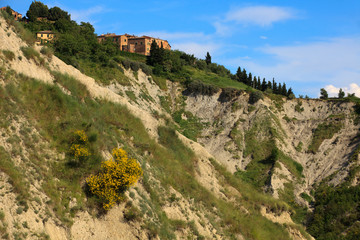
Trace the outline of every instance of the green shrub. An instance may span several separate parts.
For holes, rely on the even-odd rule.
[[[300,113],[304,111],[304,108],[302,107],[302,103],[299,99],[296,106],[295,104],[295,111]]]
[[[309,146],[308,151],[313,153],[314,154],[317,152],[320,146],[325,139],[330,139],[333,137],[335,133],[339,132],[343,125],[341,122],[333,121],[335,122],[323,123],[319,124],[315,130],[312,137],[311,143]]]
[[[264,96],[262,92],[258,91],[254,91],[253,93],[252,91],[249,97],[249,103],[254,104],[260,100],[260,99],[264,99]]]
[[[152,69],[147,65],[143,63],[140,63],[140,67],[145,74],[149,76],[152,74]]]
[[[45,62],[43,58],[41,58],[39,52],[37,52],[34,48],[30,47],[24,47],[24,46],[20,48],[24,55],[28,60],[33,59],[36,63],[40,65],[44,65]]]
[[[141,214],[139,210],[134,206],[131,206],[127,208],[124,211],[124,219],[129,222],[130,221],[137,221],[141,219]]]
[[[130,63],[131,64],[130,60],[126,59],[122,59],[121,62],[121,63],[124,67],[127,71],[130,67]]]
[[[12,51],[8,50],[4,50],[2,51],[6,59],[11,61],[15,59],[15,55]]]
[[[135,72],[139,70],[140,68],[140,66],[138,62],[135,62],[131,61],[130,64],[130,68]]]
[[[49,47],[45,46],[43,46],[40,51],[40,53],[44,55],[48,58],[50,59],[53,55],[54,53],[53,49]]]
[[[296,151],[301,152],[302,151],[303,143],[300,141],[296,147],[295,146]]]

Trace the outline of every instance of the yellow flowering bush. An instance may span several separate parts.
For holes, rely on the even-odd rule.
[[[88,142],[88,138],[84,130],[77,130],[74,132],[75,138],[74,142],[76,142],[80,144],[86,144]]]
[[[79,144],[73,144],[70,149],[70,152],[72,156],[74,156],[75,159],[79,159],[87,157],[90,155],[88,148]]]
[[[76,161],[81,162],[87,159],[90,155],[90,153],[88,145],[88,138],[84,130],[76,130],[74,133],[74,138],[73,136],[72,144],[69,150],[69,153]]]
[[[96,175],[92,175],[87,178],[86,181],[88,185],[91,192],[96,195],[102,200],[104,209],[108,210],[116,203],[122,200],[121,194],[125,191],[130,187],[136,183],[136,182],[142,174],[142,170],[139,163],[135,159],[129,158],[125,150],[119,148],[115,148],[112,152],[112,159],[103,162],[101,166],[101,171]]]

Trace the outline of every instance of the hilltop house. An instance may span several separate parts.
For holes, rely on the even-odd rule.
[[[117,35],[113,33],[109,33],[107,34],[103,34],[97,37],[98,41],[101,42],[107,39],[110,39],[118,45],[120,50],[135,53],[141,54],[146,56],[150,55],[150,50],[151,44],[154,40],[160,47],[162,45],[164,49],[171,50],[171,47],[167,40],[164,40],[147,36],[138,37],[138,36],[126,34],[122,35]]]
[[[51,31],[47,30],[48,31],[41,31],[36,33],[36,39],[37,37],[36,44],[38,44],[39,45],[49,43],[47,42],[51,42],[53,41],[55,37],[55,33]]]
[[[21,20],[22,16],[23,15],[15,11],[10,8],[13,16],[14,16],[15,20]],[[0,11],[6,11],[7,7],[2,7],[1,6]]]

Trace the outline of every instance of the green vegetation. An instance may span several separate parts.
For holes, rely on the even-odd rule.
[[[14,189],[14,193],[15,191],[18,195],[18,198],[23,200],[25,201],[27,200],[29,196],[28,189],[28,183],[24,181],[24,176],[19,168],[15,166],[11,159],[9,155],[1,145],[0,148],[0,170],[5,173],[9,176],[9,181],[12,185]]]
[[[303,143],[300,141],[296,147],[295,146],[296,151],[301,152],[302,151]]]
[[[304,108],[302,107],[302,103],[299,99],[296,106],[295,104],[295,111],[300,113],[304,111]]]
[[[309,203],[312,203],[312,199],[307,193],[303,192],[299,195],[303,198],[303,199]]]
[[[317,188],[315,195],[314,213],[308,225],[308,230],[316,239],[323,240],[330,240],[335,239],[346,240],[359,239],[360,227],[357,221],[359,218],[360,212],[359,210],[360,186],[340,186],[336,187],[323,184]]]
[[[254,91],[253,93],[252,91],[249,97],[249,102],[252,104],[254,104],[260,100],[264,98],[264,96],[262,92],[258,91]]]
[[[40,51],[40,53],[44,55],[48,58],[50,59],[53,55],[54,53],[53,49],[51,47],[43,46]]]
[[[15,59],[15,55],[12,51],[8,50],[2,50],[2,52],[7,60],[11,61]]]
[[[216,73],[214,73],[209,70],[203,70],[195,68],[189,66],[187,66],[183,68],[191,77],[192,81],[197,82],[195,81],[202,82],[207,85],[219,88],[232,88],[240,90],[244,90],[249,88],[245,84],[232,80],[229,76],[225,75],[220,75]],[[215,89],[211,91],[216,93],[216,88]]]
[[[198,136],[199,137],[201,132],[204,127],[204,123],[201,123],[200,119],[195,116],[190,112],[182,110],[181,110],[174,112],[173,115],[172,114],[174,121],[179,124],[180,129],[179,130],[183,135],[194,141],[196,141]]]
[[[341,120],[335,118],[329,117],[328,119],[328,123],[322,123],[318,125],[313,134],[312,139],[312,140],[309,146],[308,151],[313,153],[315,154],[318,150],[320,146],[325,139],[331,139],[334,135],[335,134],[340,131],[343,126]]]
[[[39,65],[44,65],[45,61],[44,60],[36,50],[32,47],[22,47],[20,48],[24,55],[28,60],[32,59],[33,60]]]

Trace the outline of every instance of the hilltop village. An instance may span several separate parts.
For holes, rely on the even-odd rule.
[[[103,34],[97,37],[98,41],[99,42],[106,41],[104,40],[109,39],[118,45],[120,50],[145,55],[147,56],[150,55],[150,47],[152,42],[154,41],[156,42],[158,46],[165,48],[163,49],[171,50],[171,47],[167,40],[164,40],[147,36],[143,36],[139,37],[134,35],[125,34],[121,35],[117,35],[113,33],[109,33],[107,34]]]
[[[161,47],[167,50],[171,50],[171,47],[167,40],[156,38],[149,36],[140,36],[131,35],[126,33],[122,35],[118,35],[114,33],[108,33],[106,34],[102,34],[97,37],[98,42],[100,43],[108,39],[118,45],[119,49],[122,51],[141,54],[146,56],[150,56],[150,51],[151,44],[154,40],[160,48]],[[53,42],[56,38],[56,32],[49,30],[44,30],[36,32],[36,45],[42,45]],[[27,22],[27,19],[23,18],[22,14],[15,11],[9,7],[1,7],[0,11],[6,11],[12,15],[16,21],[23,21]],[[56,22],[46,17],[37,17],[36,20],[42,22],[49,22],[53,23]]]

